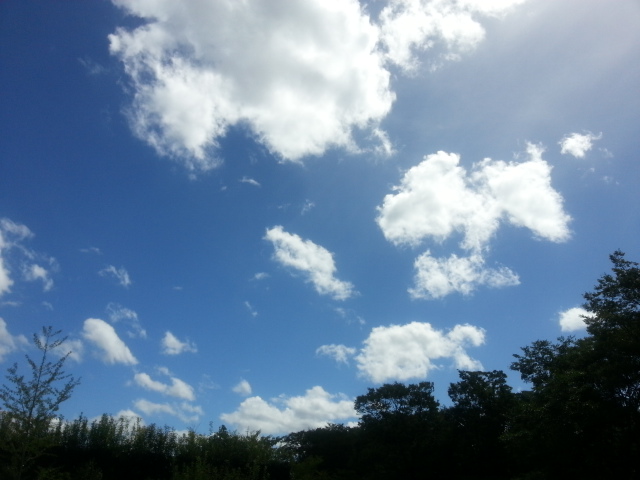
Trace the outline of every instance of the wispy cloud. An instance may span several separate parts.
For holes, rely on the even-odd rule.
[[[34,236],[29,228],[6,218],[0,218],[0,296],[10,292],[17,279],[28,281],[42,281],[44,290],[48,291],[53,288],[54,283],[51,277],[51,272],[57,270],[57,263],[54,258],[35,251],[27,247],[24,243]]]
[[[127,271],[124,267],[117,268],[113,265],[109,265],[103,269],[99,271],[99,274],[104,277],[111,277],[115,279],[118,283],[120,285],[127,288],[132,284],[130,277]]]
[[[245,176],[240,179],[241,184],[242,183],[245,183],[258,187],[262,186],[261,185],[259,182],[254,179]]]
[[[162,353],[168,355],[178,355],[187,352],[196,353],[197,349],[196,345],[188,340],[184,341],[180,341],[176,336],[169,331],[166,331],[165,335],[161,341]]]
[[[157,403],[144,399],[139,399],[134,402],[134,407],[146,415],[154,416],[164,414],[170,415],[178,418],[185,423],[194,423],[198,421],[204,413],[201,407],[187,402],[183,402],[179,404],[173,403]]]
[[[19,348],[28,345],[28,339],[23,335],[12,335],[9,331],[6,323],[3,318],[0,317],[0,362],[4,361],[5,356],[15,351]]]
[[[316,349],[316,355],[322,355],[327,356],[335,360],[336,362],[341,363],[348,364],[349,358],[356,354],[356,349],[354,348],[343,345],[330,344],[328,345],[323,345]]]
[[[111,323],[117,323],[122,322],[129,326],[131,330],[127,332],[130,337],[135,337],[146,338],[147,334],[146,330],[141,325],[140,321],[136,312],[121,305],[113,302],[112,302],[107,305],[106,311]]]
[[[309,240],[304,240],[297,235],[285,232],[281,226],[277,226],[266,231],[265,239],[271,242],[275,250],[274,259],[284,266],[291,268],[303,273],[308,281],[312,283],[319,294],[332,296],[335,300],[344,300],[352,296],[356,293],[353,286],[350,282],[341,281],[335,277],[336,268],[332,253]]]

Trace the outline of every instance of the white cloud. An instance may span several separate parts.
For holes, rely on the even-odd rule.
[[[68,358],[77,362],[81,362],[84,352],[84,345],[81,340],[77,339],[68,339],[60,345],[55,349],[55,353],[61,357],[65,355],[69,354]]]
[[[161,342],[162,349],[162,353],[168,355],[176,355],[181,354],[186,352],[197,353],[197,347],[194,343],[187,340],[183,342],[176,337],[169,331],[167,331]]]
[[[348,364],[348,359],[357,353],[355,348],[354,348],[343,345],[329,344],[331,345],[323,345],[316,349],[316,355],[324,355],[334,359],[336,362]]]
[[[127,271],[124,267],[117,268],[113,265],[109,265],[103,269],[99,271],[99,274],[104,277],[106,276],[110,276],[116,279],[117,282],[122,286],[126,288],[130,286],[132,282],[129,275]]]
[[[584,309],[579,307],[575,307],[559,313],[559,319],[558,319],[560,327],[563,332],[568,332],[582,330],[586,329],[586,324],[584,320],[584,316],[589,316],[589,313]]]
[[[258,313],[250,302],[246,301],[245,300],[244,304],[247,309],[251,315],[251,316],[255,317],[259,314]]]
[[[465,346],[479,346],[485,343],[485,333],[483,329],[468,324],[457,325],[448,332],[437,330],[428,323],[413,322],[408,324],[376,327],[372,330],[356,360],[360,374],[376,383],[381,383],[392,380],[407,381],[405,380],[426,378],[431,370],[441,367],[432,361],[447,358],[452,359],[455,368],[467,370],[481,370],[482,366],[479,361],[471,358],[465,350]]]
[[[251,397],[243,401],[235,412],[223,414],[219,417],[225,422],[231,423],[241,430],[260,431],[264,434],[278,434],[322,427],[329,423],[354,418],[356,414],[353,405],[353,400],[346,398],[343,394],[332,395],[319,386],[315,386],[305,392],[304,396],[290,397],[281,396],[270,403],[257,396]]]
[[[51,271],[34,261],[49,263],[50,269],[56,269],[56,261],[52,258],[34,251],[23,245],[24,241],[33,237],[33,233],[24,225],[16,223],[6,218],[0,218],[0,296],[10,292],[16,278],[12,278],[12,272],[18,271],[22,273],[22,280],[31,281],[41,280],[45,291],[52,289],[54,284],[51,278]]]
[[[283,265],[299,271],[305,274],[308,280],[312,283],[319,294],[332,296],[335,300],[344,300],[355,294],[353,285],[349,282],[341,281],[335,277],[336,268],[332,253],[309,240],[304,240],[297,235],[285,232],[280,225],[268,230],[264,238],[273,244],[275,251],[274,258]]]
[[[142,412],[146,415],[152,415],[167,414],[178,418],[186,423],[192,423],[197,422],[204,413],[201,407],[189,404],[185,402],[179,404],[157,403],[149,401],[145,399],[139,399],[134,402],[134,407]]]
[[[28,344],[27,338],[23,335],[19,335],[15,336],[10,333],[7,327],[7,325],[3,318],[0,317],[0,362],[4,361],[4,357],[9,354],[16,350],[21,346],[24,346]]]
[[[84,323],[82,335],[87,340],[91,342],[101,350],[101,357],[104,362],[110,364],[121,363],[127,365],[134,365],[138,363],[137,359],[133,355],[125,343],[119,337],[113,327],[101,319],[89,318]]]
[[[485,38],[485,30],[475,17],[479,15],[497,17],[502,16],[515,6],[526,0],[501,0],[497,1],[477,0],[391,0],[388,5],[380,12],[381,41],[385,48],[387,60],[398,65],[406,71],[411,72],[416,70],[420,63],[417,55],[419,51],[436,50],[435,57],[432,61],[432,67],[436,67],[441,60],[457,60],[463,54],[473,50]]]
[[[147,373],[137,373],[134,377],[135,383],[143,388],[153,391],[155,391],[165,395],[183,399],[183,400],[194,401],[195,399],[195,395],[193,387],[176,377],[170,377],[171,385],[166,384],[152,379]]]
[[[486,268],[482,256],[475,254],[468,257],[459,257],[453,254],[448,258],[444,259],[433,258],[428,250],[416,259],[414,265],[416,272],[414,279],[415,286],[409,289],[410,297],[418,299],[437,299],[455,292],[467,295],[473,292],[477,287],[482,285],[495,288],[518,285],[520,283],[518,276],[505,266],[498,269]]]
[[[234,386],[232,390],[236,393],[240,395],[245,396],[251,395],[252,391],[251,385],[250,385],[248,381],[242,379],[238,384]]]
[[[254,179],[245,176],[243,177],[242,177],[240,181],[241,183],[245,183],[258,187],[262,186],[261,185],[259,182]]]
[[[394,97],[389,87],[390,75],[377,48],[378,31],[356,0],[311,0],[302,2],[249,0],[242,2],[175,2],[171,0],[113,0],[116,5],[144,20],[145,24],[133,30],[119,29],[109,37],[111,53],[120,59],[133,84],[134,96],[130,112],[131,125],[136,135],[154,147],[160,154],[181,157],[187,167],[193,171],[213,168],[219,163],[213,151],[230,126],[241,124],[249,126],[257,139],[285,160],[297,161],[307,155],[321,155],[331,146],[354,148],[352,129],[375,128],[390,110]]]
[[[125,322],[132,330],[126,333],[131,337],[147,338],[147,331],[142,327],[136,312],[117,303],[112,302],[107,305],[106,309],[111,323]]]
[[[461,236],[460,248],[470,253],[465,257],[452,256],[447,259],[435,259],[428,251],[416,260],[416,286],[410,290],[415,298],[437,298],[455,291],[468,294],[478,285],[496,287],[518,284],[517,275],[505,268],[494,270],[485,268],[484,256],[501,223],[528,228],[536,237],[555,242],[566,241],[570,236],[568,224],[571,219],[563,210],[563,199],[551,186],[551,167],[542,158],[542,148],[528,143],[527,150],[530,159],[519,163],[486,159],[475,164],[470,173],[459,165],[459,155],[442,151],[426,156],[421,163],[411,168],[405,173],[399,186],[394,187],[394,193],[386,195],[378,211],[377,221],[385,237],[395,245],[419,246],[427,239],[441,243],[457,234]]]
[[[577,158],[584,158],[587,152],[593,148],[593,142],[602,138],[602,133],[595,135],[589,131],[585,134],[572,133],[565,136],[559,143],[561,147],[561,154],[570,154]]]

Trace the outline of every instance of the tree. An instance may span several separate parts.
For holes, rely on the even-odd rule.
[[[11,458],[11,475],[20,480],[37,458],[41,456],[49,446],[49,435],[52,424],[62,403],[69,399],[80,380],[64,372],[63,367],[71,352],[66,353],[55,361],[50,360],[51,355],[56,355],[68,337],[59,338],[61,331],[55,331],[50,327],[43,327],[40,335],[34,333],[33,340],[40,353],[40,357],[34,360],[27,354],[26,359],[31,371],[31,378],[27,379],[18,372],[18,363],[8,368],[7,381],[0,390],[0,399],[4,407],[3,420],[5,447]]]
[[[557,343],[538,341],[523,350],[511,367],[520,372],[522,379],[533,384],[533,389],[520,404],[513,431],[509,435],[511,444],[518,446],[521,452],[536,450],[538,455],[530,460],[535,465],[546,465],[546,470],[556,475],[607,478],[634,478],[638,474],[636,460],[640,454],[640,301],[640,269],[638,263],[625,260],[623,252],[617,251],[609,257],[613,263],[612,274],[602,275],[592,292],[584,293],[588,336],[578,339],[559,338]]]
[[[454,404],[445,411],[451,430],[451,438],[455,467],[462,475],[477,478],[506,478],[510,466],[501,438],[508,426],[508,419],[516,399],[507,381],[507,376],[503,371],[495,370],[490,372],[476,371],[459,371],[460,381],[449,386],[448,393]]]

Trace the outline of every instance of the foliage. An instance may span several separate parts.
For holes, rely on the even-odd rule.
[[[49,446],[49,431],[61,404],[69,399],[79,380],[64,372],[63,367],[71,352],[67,353],[54,362],[49,357],[61,348],[67,337],[59,338],[61,331],[54,331],[51,326],[42,328],[41,336],[34,334],[33,339],[35,345],[41,353],[40,358],[35,360],[26,354],[26,359],[31,371],[31,378],[27,379],[18,373],[18,364],[14,363],[8,370],[6,377],[8,383],[3,384],[0,390],[0,399],[5,409],[3,416],[3,450],[12,458],[4,465],[11,465],[7,474],[20,479],[33,463]]]

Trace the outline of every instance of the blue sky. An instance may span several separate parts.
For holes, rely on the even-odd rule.
[[[28,339],[45,324],[64,330],[72,354],[66,368],[83,381],[61,412],[66,416],[135,415],[147,422],[207,432],[209,423],[273,434],[354,421],[353,398],[385,382],[435,381],[437,397],[446,404],[448,383],[457,381],[457,369],[508,369],[513,354],[534,340],[585,334],[580,318],[582,297],[609,268],[608,255],[620,248],[632,260],[640,259],[638,202],[639,164],[640,7],[637,2],[395,0],[390,2],[253,0],[244,2],[146,0],[78,2],[9,0],[0,3],[0,363],[5,368],[34,351]],[[525,388],[517,376],[509,374],[514,388]]]

